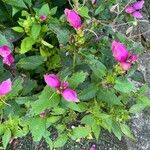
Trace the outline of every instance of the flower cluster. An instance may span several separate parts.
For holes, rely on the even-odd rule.
[[[66,8],[64,12],[67,18],[67,20],[74,29],[80,29],[81,27],[81,19],[79,15],[76,11],[67,9]]]
[[[14,58],[9,47],[6,45],[4,45],[0,47],[0,55],[3,59],[3,63],[9,66],[11,66],[12,63],[14,63]]]
[[[136,18],[142,18],[143,17],[140,11],[143,7],[144,3],[144,0],[139,0],[141,1],[138,1],[134,3],[133,3],[130,5],[126,7],[125,12],[129,14],[130,14]]]
[[[10,92],[12,88],[12,83],[10,79],[8,79],[4,81],[0,84],[0,96],[4,96]]]
[[[73,90],[69,88],[68,89],[69,83],[67,82],[62,82],[61,84],[61,81],[57,75],[53,74],[46,74],[45,76],[44,74],[44,79],[48,86],[52,87],[50,88],[55,88],[57,91],[59,93],[63,96],[66,101],[73,102],[77,102],[79,101],[77,97],[77,93]]]
[[[127,48],[121,43],[116,41],[113,41],[112,44],[112,52],[114,57],[116,61],[120,63],[121,67],[126,71],[130,69],[131,65],[137,60],[138,56],[136,54],[132,54],[128,52]]]

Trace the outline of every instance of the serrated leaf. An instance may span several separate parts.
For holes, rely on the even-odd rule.
[[[121,92],[125,93],[129,93],[133,91],[134,91],[135,87],[134,88],[134,84],[127,80],[116,80],[116,82],[114,83],[116,83],[114,87],[115,89]]]
[[[23,0],[5,0],[5,4],[6,3],[12,6],[18,7],[24,9],[22,8],[27,8],[27,7],[24,2]]]
[[[6,149],[9,142],[11,138],[11,133],[10,129],[6,129],[3,136],[2,137],[2,142],[4,149]]]
[[[145,81],[143,73],[137,70],[129,77],[133,80],[136,81],[143,83],[145,83]]]
[[[68,140],[68,136],[66,134],[62,134],[59,136],[58,137],[54,142],[54,148],[56,148],[63,147],[67,141]]]
[[[79,94],[79,99],[82,100],[88,100],[94,98],[98,90],[98,88],[95,84],[92,84],[88,85],[88,87],[82,90]]]
[[[48,16],[50,9],[49,10],[49,5],[47,4],[44,5],[43,4],[39,11],[39,16],[46,15],[44,16]]]
[[[35,22],[32,26],[31,30],[31,34],[33,39],[37,39],[40,33],[41,29],[41,25],[36,23]]]
[[[112,129],[112,130],[115,136],[120,140],[121,140],[122,134],[121,128],[120,127],[118,123],[114,121],[113,120]]]
[[[36,55],[37,56],[32,56],[21,58],[17,64],[18,67],[21,68],[25,69],[26,70],[33,70],[40,66],[40,65],[44,63],[44,58],[40,56]]]
[[[142,103],[137,103],[139,104],[136,104],[132,106],[131,107],[129,110],[130,113],[137,113],[143,111],[144,109],[147,105]]]
[[[20,53],[23,54],[27,52],[32,49],[32,46],[35,42],[33,38],[31,37],[27,37],[23,39],[21,43],[21,46]]]
[[[92,133],[93,132],[96,139],[97,140],[98,140],[100,135],[101,129],[101,127],[100,126],[95,123],[97,122],[93,123],[92,129]]]
[[[17,79],[13,82],[12,90],[11,91],[7,96],[11,98],[15,97],[19,95],[19,93],[23,88],[22,83],[23,85],[23,79],[19,78]]]
[[[60,96],[51,89],[50,87],[46,86],[43,90],[41,94],[40,95],[38,100],[32,103],[32,106],[31,113],[37,115],[35,114],[39,114],[39,113],[44,111],[46,109],[50,108],[55,107],[59,104],[60,100]]]
[[[130,128],[125,124],[120,124],[121,129],[124,134],[128,137],[134,140],[135,140],[135,139],[132,133],[131,132]]]
[[[29,128],[32,134],[33,140],[36,141],[40,141],[43,136],[44,136],[46,129],[46,120],[42,118],[36,117],[37,118],[33,118],[29,120]]]
[[[115,94],[112,90],[108,90],[100,89],[97,95],[98,99],[103,101],[107,103],[107,104],[111,106],[112,105],[122,105],[122,102],[121,104],[120,100]]]
[[[94,119],[92,115],[93,114],[90,114],[85,116],[81,119],[81,123],[87,125],[92,126],[94,121]]]
[[[73,140],[77,139],[84,138],[90,134],[91,130],[92,129],[88,126],[84,127],[77,127],[72,129],[72,138]]]
[[[64,45],[68,42],[70,37],[69,32],[66,28],[63,28],[57,24],[49,24],[49,26],[48,26],[50,30],[52,30],[57,36],[59,43],[60,44]]]
[[[69,85],[70,87],[74,89],[78,87],[79,84],[84,82],[86,78],[87,74],[88,73],[82,71],[80,72],[75,73],[68,79]]]
[[[77,10],[80,16],[87,18],[91,18],[90,17],[88,13],[89,13],[89,11],[88,7],[84,6],[85,7],[82,7]]]

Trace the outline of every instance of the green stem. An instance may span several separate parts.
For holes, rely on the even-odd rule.
[[[74,53],[73,60],[73,70],[74,70],[76,63],[76,53]]]

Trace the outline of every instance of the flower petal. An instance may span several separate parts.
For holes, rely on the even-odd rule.
[[[4,81],[0,84],[0,96],[3,96],[10,92],[12,88],[12,83],[10,79],[8,79]]]

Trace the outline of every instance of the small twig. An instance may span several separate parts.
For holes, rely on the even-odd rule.
[[[70,0],[68,0],[69,4],[73,9],[74,7],[72,4]]]
[[[142,32],[142,33],[131,36],[130,38],[133,38],[138,36],[143,35],[150,32],[150,30],[146,30],[148,31]]]
[[[97,34],[92,30],[88,29],[86,29],[82,31],[88,31],[92,33],[98,38],[99,38]]]

